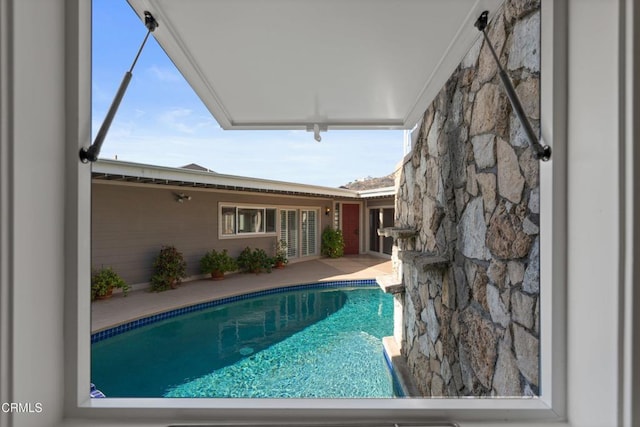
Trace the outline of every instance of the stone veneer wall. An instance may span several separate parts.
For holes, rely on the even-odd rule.
[[[402,340],[401,347],[417,387],[424,396],[522,396],[539,394],[539,165],[508,100],[489,50],[481,36],[425,113],[417,142],[401,169],[396,205],[396,227],[414,229],[416,237],[398,240],[395,255],[400,258],[405,290],[402,299],[403,330],[394,334]],[[539,0],[508,0],[489,25],[489,36],[515,87],[534,129],[539,128],[539,39],[540,23]],[[445,258],[445,263],[428,265],[430,255]]]

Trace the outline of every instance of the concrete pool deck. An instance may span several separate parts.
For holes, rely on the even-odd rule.
[[[110,299],[91,302],[91,332],[95,332],[158,313],[199,303],[251,292],[298,284],[342,280],[373,279],[377,276],[386,275],[392,272],[391,260],[368,255],[357,255],[334,259],[324,258],[291,263],[281,270],[274,269],[272,273],[250,274],[228,274],[223,281],[214,281],[207,279],[184,282],[176,289],[158,293],[141,290],[130,292],[126,298],[118,292]]]

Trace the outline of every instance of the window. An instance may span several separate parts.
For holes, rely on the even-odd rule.
[[[222,224],[221,231],[222,229],[222,234],[227,235],[232,235],[236,233],[236,209],[231,207],[222,207]]]
[[[225,237],[232,236],[263,234],[276,234],[276,208],[252,207],[230,206],[225,205],[221,207],[220,234]]]
[[[551,315],[559,315],[559,319],[553,318],[554,330],[559,330],[560,337],[546,340],[545,348],[549,357],[543,361],[544,372],[555,371],[557,377],[548,376],[546,379],[549,386],[547,390],[554,390],[553,400],[545,396],[541,399],[527,399],[523,401],[517,401],[513,399],[505,399],[498,401],[488,400],[481,400],[477,401],[464,399],[458,401],[449,399],[421,400],[416,399],[410,401],[402,400],[381,403],[376,401],[366,402],[354,399],[346,404],[311,400],[307,404],[299,404],[295,405],[276,401],[244,403],[239,404],[215,401],[199,406],[193,405],[194,411],[179,409],[182,418],[205,419],[211,420],[215,419],[246,418],[258,420],[261,415],[265,418],[273,416],[274,410],[284,413],[289,409],[294,409],[290,421],[295,416],[301,419],[307,419],[320,412],[327,414],[327,420],[339,420],[343,417],[351,419],[358,414],[371,414],[367,418],[380,415],[379,419],[397,417],[400,424],[406,419],[429,419],[433,416],[443,420],[457,412],[465,420],[507,418],[513,420],[530,420],[538,418],[550,418],[545,425],[560,425],[552,420],[566,417],[563,400],[566,394],[562,385],[566,364],[556,363],[556,359],[563,359],[565,352],[563,343],[567,341],[564,337],[562,332],[564,323],[562,314],[563,304],[558,303],[552,308],[548,303],[547,308],[546,326],[551,324]],[[88,267],[83,267],[78,275],[80,279],[68,281],[72,296],[79,292],[79,308],[78,321],[66,321],[65,335],[66,354],[70,359],[68,366],[73,367],[77,366],[79,370],[66,369],[64,375],[65,383],[69,385],[64,394],[71,395],[68,402],[71,409],[64,409],[64,418],[122,418],[125,414],[129,421],[145,417],[157,419],[157,425],[166,425],[175,419],[177,408],[181,408],[184,404],[180,402],[144,402],[140,403],[122,402],[105,402],[86,400],[86,389],[76,384],[88,384],[87,355],[86,349],[89,344],[85,326],[89,317],[88,302],[88,292],[86,288],[86,281],[89,275]],[[67,232],[69,247],[65,252],[67,259],[72,258],[78,259],[79,263],[72,260],[67,263],[82,266],[88,266],[88,255],[84,250],[88,245],[88,237],[86,231],[88,220],[88,211],[87,207],[90,202],[88,187],[73,174],[67,174],[67,181],[79,189],[78,201],[79,207],[78,212],[68,209],[65,217],[69,223],[77,225],[77,230],[72,230],[72,225]],[[75,11],[73,6],[67,6],[68,11],[77,12],[84,19],[80,19],[76,16],[53,14],[53,20],[49,14],[46,20],[37,14],[17,14],[16,22],[13,27],[18,29],[28,25],[25,16],[45,28],[45,35],[50,33],[49,29],[57,23],[60,28],[64,25],[72,25],[72,29],[79,29],[77,38],[87,38],[91,36],[87,28],[79,23],[90,22],[88,10],[85,4],[81,2]],[[560,264],[564,261],[562,254],[563,235],[561,230],[554,238],[554,247],[558,247],[545,261],[545,279],[540,281],[542,286],[547,281],[547,288],[554,297],[562,294],[562,289],[556,293],[551,285],[551,262]],[[589,370],[584,368],[585,364],[577,363],[572,369],[574,374],[569,377],[569,391],[578,391],[576,385],[583,384],[576,379]],[[547,42],[553,42],[554,38],[562,40],[566,32],[563,26],[556,24],[554,28],[550,28],[552,20],[547,20]],[[574,338],[569,356],[569,364],[580,358],[581,350],[589,350]],[[546,213],[545,223],[550,227],[559,223],[561,228],[564,215],[551,217],[550,208]],[[551,189],[559,186],[548,174],[546,182],[548,192],[543,192],[542,199],[550,202]],[[578,400],[574,399],[572,403],[580,409],[574,409],[574,413],[582,409],[588,414],[594,414],[599,408],[591,410]],[[584,328],[577,320],[568,324],[568,334],[579,332],[579,328]],[[51,304],[38,308],[46,314],[52,313],[56,317],[62,311],[54,311]],[[39,379],[47,381],[59,380],[59,376],[54,376],[55,369],[46,370],[47,377]],[[80,117],[79,123],[84,119],[88,120],[86,109],[79,108],[76,112]],[[543,72],[553,70],[553,61],[543,63]],[[72,51],[74,41],[74,32],[70,31],[71,36],[66,41]],[[606,320],[608,316],[603,316],[605,324],[599,328],[605,331],[613,322]],[[547,0],[543,0],[542,4],[550,7],[549,11],[559,7]],[[88,58],[90,53],[85,49],[78,49],[81,53],[78,58]],[[562,13],[558,13],[557,19],[561,24],[568,19]],[[16,161],[15,169],[20,170],[27,162],[23,160],[20,162]],[[77,141],[66,139],[69,146],[76,150]],[[545,24],[543,19],[543,47],[553,47],[552,43],[544,44]],[[44,48],[34,43],[35,52],[43,53]],[[604,385],[605,392],[612,391],[616,387],[608,384]],[[599,346],[594,346],[596,356],[604,354]],[[24,349],[20,347],[15,351],[18,356],[25,355]],[[85,81],[83,97],[88,97],[89,90]],[[587,176],[576,171],[574,167],[573,177]],[[83,76],[87,68],[83,63],[79,74]],[[555,164],[562,162],[563,158],[554,157]],[[23,181],[17,181],[14,187],[19,189],[25,187],[18,185]],[[75,231],[81,237],[75,241],[73,239]],[[57,99],[46,100],[44,101],[53,105]],[[550,356],[552,345],[554,353],[553,364]],[[562,99],[562,94],[553,93],[554,97]],[[117,409],[121,407],[128,407],[127,412]],[[544,169],[544,173],[550,174],[550,167]],[[587,295],[587,303],[595,298]],[[558,204],[562,205],[564,199],[558,198]],[[22,304],[17,307],[17,312],[26,305]],[[95,408],[102,408],[100,413],[96,414]],[[86,180],[88,174],[84,172],[82,178]],[[577,35],[589,34],[584,30]],[[24,62],[24,58],[19,55],[18,60]],[[15,2],[21,7],[24,2]],[[64,101],[63,97],[59,95],[59,101]],[[52,240],[48,236],[44,236],[47,241]],[[575,214],[568,219],[576,219]],[[585,85],[576,84],[578,88]],[[572,282],[568,285],[572,290]],[[170,404],[173,408],[166,409]],[[554,275],[562,277],[561,273]],[[76,315],[70,314],[71,319]],[[304,412],[307,407],[311,410]],[[214,407],[213,411],[206,410]],[[553,125],[553,118],[549,120]],[[558,133],[562,135],[561,128]],[[574,226],[579,229],[581,225]],[[547,242],[552,242],[550,237]],[[71,298],[72,304],[75,298]],[[54,358],[58,352],[54,352]],[[575,141],[571,138],[570,143]],[[76,218],[79,213],[80,219]],[[559,279],[555,277],[554,282]],[[564,2],[555,2],[559,4]]]
[[[265,232],[268,233],[275,233],[276,231],[276,209],[265,209]]]
[[[238,228],[238,233],[264,233],[264,224],[262,219],[264,215],[264,209],[251,209],[237,208]]]

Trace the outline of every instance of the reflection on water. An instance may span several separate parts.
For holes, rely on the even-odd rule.
[[[92,380],[109,397],[161,397],[168,387],[233,364],[245,357],[258,352],[333,314],[343,307],[347,299],[346,293],[341,291],[317,289],[278,294],[236,302],[160,322],[128,332],[92,345]]]

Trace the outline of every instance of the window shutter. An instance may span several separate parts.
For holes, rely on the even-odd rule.
[[[287,225],[288,225],[289,233],[287,242],[288,248],[287,247],[289,257],[294,257],[298,256],[298,234],[297,213],[294,209],[288,212]]]
[[[309,225],[308,230],[309,242],[308,244],[309,250],[308,254],[311,255],[316,254],[317,250],[317,246],[316,242],[317,236],[317,211],[309,211]]]
[[[311,255],[316,254],[316,211],[308,210],[310,211],[302,211],[302,256]]]
[[[280,239],[285,241],[287,245],[287,257],[292,258],[298,256],[297,249],[298,246],[297,241],[298,236],[297,233],[297,215],[295,210],[280,210]]]

